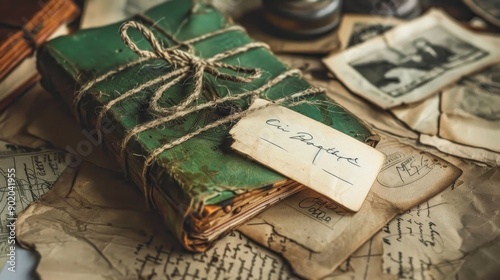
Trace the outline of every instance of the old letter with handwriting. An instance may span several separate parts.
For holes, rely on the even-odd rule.
[[[426,200],[447,187],[460,176],[462,171],[450,163],[437,157],[391,140],[384,139],[377,147],[378,150],[387,154],[387,158],[377,179],[360,211],[354,214],[342,210],[335,204],[323,196],[311,190],[305,190],[287,199],[248,222],[238,230],[265,246],[279,253],[290,262],[294,271],[299,275],[310,278],[321,278],[331,274],[344,261],[388,222],[398,214],[408,210]]]

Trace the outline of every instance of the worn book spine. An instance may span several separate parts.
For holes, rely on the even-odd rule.
[[[121,158],[123,141],[136,129],[166,117],[151,110],[151,101],[158,90],[167,87],[156,103],[166,110],[182,103],[197,87],[196,77],[201,76],[203,87],[193,106],[208,104],[222,98],[257,91],[260,98],[279,100],[312,87],[296,74],[280,78],[290,70],[263,46],[254,47],[219,60],[214,59],[223,54],[252,45],[254,41],[240,28],[231,24],[222,14],[212,7],[199,4],[194,5],[188,1],[170,1],[132,19],[146,26],[150,32],[131,29],[121,33],[138,47],[135,51],[119,35],[123,22],[95,29],[83,30],[71,36],[56,39],[43,46],[38,55],[38,64],[45,86],[62,98],[85,127],[92,129],[96,127],[103,108],[108,108],[100,127],[105,145],[122,164],[127,173],[142,189],[163,218],[167,226],[188,250],[203,251],[219,236],[272,203],[272,196],[283,197],[298,190],[300,185],[230,150],[229,130],[233,122],[222,123],[156,155],[147,169],[145,184],[143,169],[146,159],[166,143],[172,143],[194,132],[246,110],[254,96],[246,96],[186,114],[131,136]],[[353,137],[353,141],[361,141],[369,145],[376,145],[377,137],[360,120],[322,94],[303,96],[306,102],[291,108],[296,111],[328,125]],[[248,82],[237,82],[240,77],[249,77],[238,68],[259,69],[260,76]],[[182,70],[185,65],[190,68],[174,83],[179,76],[169,76]],[[132,92],[132,96],[110,106],[115,100]],[[176,49],[173,61],[168,59],[170,52],[165,49]],[[229,69],[224,69],[219,62],[230,65]],[[179,56],[188,57],[188,60],[176,60]],[[75,106],[74,99],[79,96],[81,100]],[[212,61],[217,66],[207,70]],[[199,67],[206,70],[199,75]],[[297,100],[290,98],[288,104]],[[272,86],[265,88],[272,81]]]

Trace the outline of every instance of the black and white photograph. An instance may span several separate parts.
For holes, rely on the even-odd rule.
[[[491,37],[475,33],[462,27],[453,19],[438,9],[432,9],[418,19],[408,22],[403,22],[382,34],[323,59],[324,63],[335,75],[340,81],[354,93],[368,100],[383,109],[388,109],[405,104],[413,104],[436,94],[448,85],[457,82],[463,77],[467,76],[495,63],[500,59],[500,51]]]
[[[449,71],[470,63],[475,62],[488,55],[487,51],[483,50],[456,37],[441,27],[437,26],[432,29],[417,35],[414,39],[408,41],[397,45],[388,47],[351,62],[350,65],[361,75],[372,84],[383,92],[394,97],[398,97],[406,94],[412,90],[425,84]]]

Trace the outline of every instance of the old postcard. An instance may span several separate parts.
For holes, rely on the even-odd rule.
[[[406,211],[426,200],[450,185],[461,173],[460,169],[441,159],[392,140],[384,139],[376,148],[387,154],[387,158],[376,182],[359,212],[355,214],[341,210],[334,202],[311,190],[305,190],[287,199],[248,222],[239,229],[246,235],[263,245],[283,255],[291,264],[294,271],[301,276],[311,278],[321,278],[333,273],[335,269],[388,222],[399,213]]]
[[[305,79],[312,84],[324,88],[326,91],[327,96],[357,116],[363,116],[364,121],[377,129],[382,130],[390,134],[410,139],[417,139],[419,135],[408,129],[399,121],[393,117],[389,111],[383,110],[364,101],[358,96],[353,94],[348,90],[338,81],[328,76],[328,71],[323,63],[314,57],[301,56],[288,54],[286,55],[283,54],[278,57],[292,68],[300,69],[303,73]]]
[[[341,49],[346,49],[364,42],[390,30],[394,27],[404,22],[405,21],[392,17],[350,14],[344,14],[338,31],[338,35],[341,46]]]
[[[444,87],[455,82],[465,75],[497,62],[500,58],[500,50],[491,42],[463,28],[439,10],[432,10],[424,16],[395,28],[378,37],[325,59],[325,63],[329,68],[350,90],[384,109],[390,108],[403,104],[413,103],[435,94]]]
[[[497,64],[475,75],[466,78],[462,80],[456,85],[443,91],[441,103],[441,108],[439,136],[450,140],[454,142],[485,149],[500,153],[500,65]]]

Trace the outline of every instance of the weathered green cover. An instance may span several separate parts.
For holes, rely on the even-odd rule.
[[[188,250],[202,251],[211,240],[198,240],[191,243],[193,227],[191,219],[203,217],[207,205],[231,205],[231,201],[240,194],[253,190],[267,188],[284,177],[230,150],[229,125],[211,130],[167,151],[163,152],[151,168],[150,180],[153,188],[153,199],[170,230],[175,233]],[[38,66],[43,78],[43,83],[49,90],[58,94],[70,105],[76,91],[90,80],[139,57],[122,42],[119,35],[120,22],[112,25],[94,29],[82,30],[73,35],[56,38],[43,46],[38,52]],[[154,33],[167,47],[172,44],[160,31],[175,35],[177,39],[182,41],[217,30],[230,24],[222,14],[213,8],[201,5],[193,12],[191,1],[175,0],[167,2],[148,11],[141,17],[133,18],[151,27],[151,22],[155,22]],[[154,59],[119,73],[91,88],[81,101],[82,124],[90,129],[94,127],[98,108],[130,89],[173,69],[166,61]],[[163,143],[180,137],[197,128],[224,116],[227,110],[216,108],[192,114],[166,125],[140,133],[138,139],[132,139],[127,150],[129,166],[142,166],[145,156]],[[222,60],[226,63],[261,69],[265,72],[259,79],[247,84],[219,80],[215,82],[212,76],[205,74],[205,82],[210,90],[205,91],[205,98],[210,98],[210,94],[226,95],[229,91],[235,93],[258,88],[269,79],[278,75],[288,68],[269,51],[261,48]],[[360,120],[321,94],[310,98],[318,99],[321,104],[296,106],[292,109],[326,124],[372,146],[373,134]],[[128,130],[153,118],[147,111],[148,99],[159,85],[156,85],[113,107],[107,115],[117,124],[112,135],[104,135],[104,140],[113,152]],[[252,41],[244,32],[231,31],[194,44],[197,55],[205,58]],[[310,84],[297,77],[289,77],[260,96],[272,100],[309,88]],[[192,82],[188,81],[181,85],[176,86],[163,95],[162,105],[179,103],[192,89]],[[152,49],[139,32],[131,29],[128,33],[141,49]],[[247,100],[230,106],[247,108]],[[139,174],[129,174],[133,179],[138,180]]]

